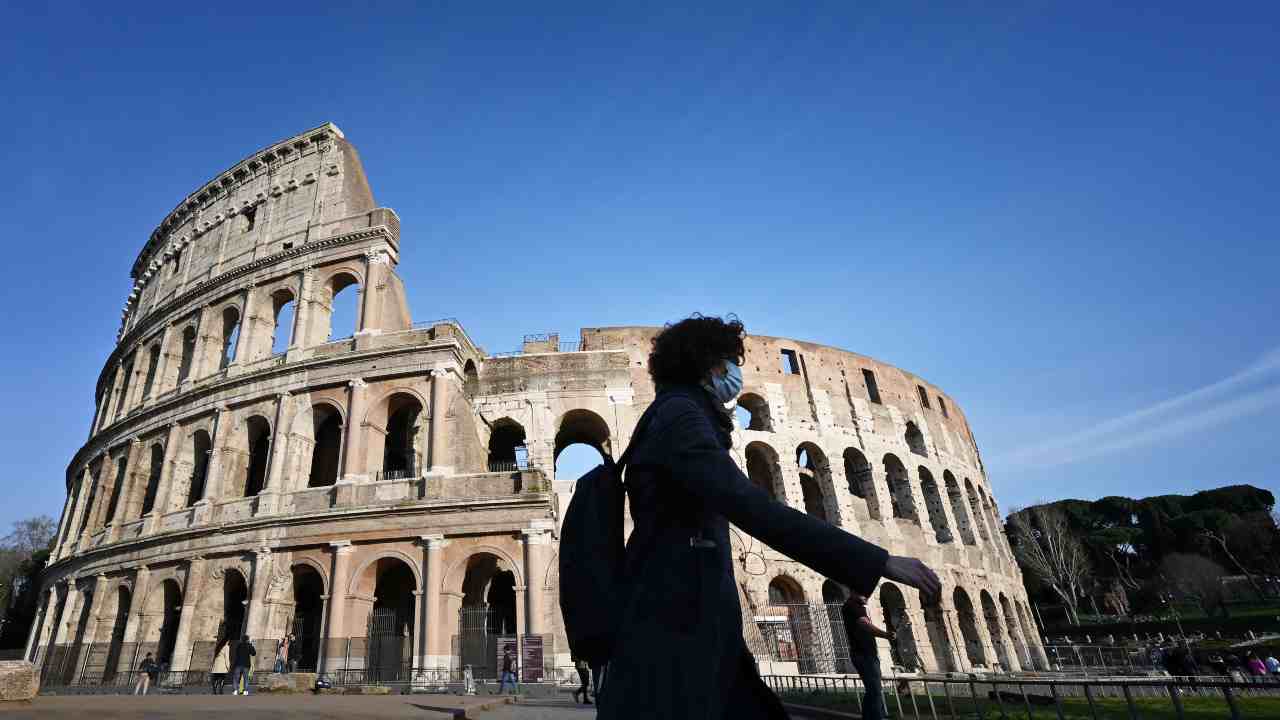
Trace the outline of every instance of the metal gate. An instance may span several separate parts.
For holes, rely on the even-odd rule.
[[[487,605],[462,607],[459,612],[459,653],[462,666],[471,665],[474,678],[489,679],[497,677],[495,662],[498,633],[493,632],[493,626],[496,622],[496,611]]]
[[[409,624],[391,608],[377,608],[372,611],[369,617],[365,658],[365,672],[366,682],[374,683],[403,681],[408,679],[411,672],[412,659],[410,653],[412,645]]]
[[[314,671],[318,668],[319,637],[318,628],[320,619],[318,614],[303,613],[296,615],[291,623],[291,633],[293,637],[289,650],[289,662],[291,670]]]
[[[806,674],[813,673],[853,672],[848,641],[841,612],[841,605],[836,603],[821,604],[788,604],[784,606],[787,610],[788,619],[787,624],[799,672]]]

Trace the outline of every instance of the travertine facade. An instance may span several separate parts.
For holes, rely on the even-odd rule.
[[[654,393],[645,368],[652,327],[586,328],[572,347],[553,336],[528,336],[520,352],[489,355],[471,342],[457,321],[412,322],[399,275],[400,227],[394,211],[377,207],[355,150],[334,125],[325,125],[255,153],[189,196],[158,226],[133,267],[135,283],[123,313],[119,340],[98,381],[91,435],[67,468],[68,495],[29,653],[38,660],[61,648],[60,666],[89,668],[85,647],[104,648],[103,670],[129,661],[121,647],[150,647],[175,670],[207,668],[213,644],[238,630],[258,639],[297,633],[296,661],[326,670],[393,664],[422,668],[485,664],[487,636],[514,633],[542,639],[547,667],[569,665],[556,596],[557,521],[574,481],[554,475],[555,458],[573,442],[619,453]],[[1018,570],[1012,560],[973,438],[960,408],[921,378],[861,355],[788,339],[752,336],[747,341],[743,427],[736,432],[734,454],[751,477],[780,499],[905,555],[919,555],[939,570],[947,588],[942,608],[924,610],[914,592],[882,584],[872,612],[900,629],[898,661],[926,669],[1017,668],[1042,659]],[[819,631],[795,622],[796,604],[838,599],[833,584],[739,534],[739,577],[758,653],[814,671],[841,669],[805,658]],[[354,335],[330,327],[335,301],[348,286],[357,298]],[[379,642],[394,637],[398,643],[389,657]]]

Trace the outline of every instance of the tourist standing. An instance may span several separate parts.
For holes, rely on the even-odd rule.
[[[1266,664],[1251,650],[1247,656],[1246,663],[1248,670],[1254,681],[1265,679],[1267,672]]]
[[[882,577],[917,588],[928,603],[941,592],[938,577],[918,560],[895,556],[838,528],[779,502],[749,480],[730,455],[734,422],[730,405],[742,389],[743,325],[737,321],[696,315],[663,329],[654,337],[647,367],[658,394],[640,421],[627,452],[626,489],[634,530],[627,541],[621,575],[629,579],[609,664],[596,699],[600,720],[697,718],[745,720],[788,717],[785,708],[760,677],[754,658],[745,643],[729,531],[730,524],[795,560],[864,594],[871,592]]]
[[[840,609],[847,636],[852,662],[863,683],[865,692],[861,709],[863,720],[882,720],[886,717],[883,697],[882,676],[876,638],[884,638],[894,642],[897,633],[878,628],[871,621],[867,612],[866,597],[855,592],[850,595]]]
[[[256,656],[256,651],[246,634],[236,646],[233,655],[233,666],[232,679],[234,695],[249,695],[251,683],[251,670],[254,656]]]
[[[510,681],[513,687],[513,691],[518,694],[519,690],[519,686],[517,677],[515,673],[515,662],[514,657],[509,649],[504,651],[501,666],[501,676],[499,690],[499,694],[503,693],[507,682]]]
[[[230,670],[230,656],[231,644],[229,640],[220,645],[214,656],[210,673],[211,687],[213,694],[220,695],[227,683]]]
[[[273,672],[278,673],[282,673],[286,671],[291,641],[292,636],[287,635],[278,645]]]
[[[577,659],[575,662],[577,673],[581,682],[581,686],[573,692],[574,702],[583,702],[586,704],[592,704],[590,693],[591,671],[589,664],[584,659]],[[580,695],[583,700],[578,700]]]
[[[159,671],[159,667],[153,657],[152,653],[147,653],[138,667],[138,676],[135,682],[134,695],[147,695],[149,690],[150,684],[157,678]]]

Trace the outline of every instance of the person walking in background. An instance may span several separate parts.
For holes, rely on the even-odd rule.
[[[892,642],[896,639],[896,633],[878,628],[870,621],[866,606],[867,597],[855,592],[850,594],[840,609],[848,639],[852,664],[863,682],[865,692],[862,702],[861,711],[863,720],[883,720],[886,716],[883,698],[882,675],[876,640],[882,637]]]
[[[159,671],[159,666],[154,659],[152,653],[147,653],[138,667],[138,676],[135,682],[134,695],[147,695],[149,690],[150,684],[157,678]]]
[[[591,670],[589,665],[585,660],[577,659],[575,665],[577,673],[581,682],[581,686],[573,692],[574,702],[582,702],[586,704],[592,704],[590,692],[591,686]],[[582,700],[578,700],[581,694]]]
[[[285,673],[287,666],[290,646],[292,635],[288,635],[278,644],[273,673]]]
[[[215,652],[210,675],[212,693],[220,696],[227,682],[230,669],[230,641],[222,643]]]
[[[232,679],[234,695],[249,695],[251,683],[251,670],[254,656],[256,656],[256,651],[246,634],[236,646],[233,655],[233,666]]]
[[[837,527],[779,502],[749,480],[731,456],[733,416],[729,406],[743,389],[744,327],[738,320],[696,315],[666,327],[654,337],[647,367],[658,393],[640,420],[625,454],[625,487],[634,529],[627,542],[621,572],[627,581],[611,657],[596,700],[600,720],[697,718],[745,720],[788,717],[784,706],[759,676],[756,662],[745,643],[729,533],[729,523],[781,553],[865,595],[884,577],[920,590],[925,603],[931,603],[942,587],[936,575],[919,560],[896,556]]]
[[[519,684],[515,672],[515,664],[514,657],[510,650],[505,650],[503,655],[501,667],[501,676],[499,690],[500,694],[504,692],[506,683],[510,681],[513,687],[513,691],[518,694],[519,690]]]

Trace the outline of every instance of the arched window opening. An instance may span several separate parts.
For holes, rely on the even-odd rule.
[[[181,356],[177,381],[180,383],[186,380],[190,375],[195,353],[197,335],[196,330],[193,326],[189,326],[182,332],[182,337]]]
[[[123,369],[121,376],[120,390],[117,396],[115,415],[119,416],[124,409],[129,393],[130,383],[134,367],[134,362],[136,353],[131,353],[123,365]]]
[[[271,440],[271,428],[266,420],[258,416],[253,416],[246,422],[247,444],[249,455],[246,466],[243,497],[250,497],[258,495],[265,486],[266,476]]]
[[[924,466],[918,466],[918,472],[921,483],[921,488],[930,522],[935,534],[937,543],[948,543],[953,542],[953,537],[948,524],[942,499],[938,486],[930,471]]]
[[[939,602],[922,607],[927,631],[933,651],[935,667],[939,672],[951,672],[960,670],[955,663],[945,617]]]
[[[997,655],[997,659],[1003,669],[1007,671],[1012,671],[1013,667],[1011,663],[1001,627],[1000,618],[994,602],[989,592],[985,589],[980,591],[980,601],[982,605],[987,629]]]
[[[969,479],[965,477],[964,484],[968,497],[970,508],[974,522],[977,527],[980,536],[984,543],[989,543],[991,538],[988,529],[986,520],[973,486]]]
[[[865,501],[865,509],[870,519],[880,519],[880,508],[871,465],[863,453],[854,448],[847,448],[844,452],[844,464],[846,479],[850,493],[855,497]]]
[[[210,436],[204,429],[196,431],[192,436],[191,443],[192,452],[191,456],[192,470],[186,501],[186,507],[192,507],[204,497],[206,483],[209,464],[211,457],[211,443]]]
[[[114,680],[120,669],[128,670],[127,664],[131,658],[121,658],[125,630],[132,603],[132,594],[127,586],[121,585],[117,588],[115,595],[116,605],[114,616],[112,620],[111,631],[106,660],[103,668],[102,683],[106,684]]]
[[[837,516],[837,510],[834,506],[834,498],[827,497],[823,489],[830,486],[830,472],[825,456],[817,446],[811,443],[803,443],[797,449],[797,463],[802,494],[806,513],[830,523],[834,523]]]
[[[738,399],[735,413],[739,426],[746,430],[770,432],[774,431],[768,405],[766,401],[758,395],[753,393],[744,393]]]
[[[822,493],[813,477],[806,473],[800,473],[800,482],[806,513],[825,522],[830,522],[825,511]]]
[[[223,572],[223,611],[222,618],[216,638],[217,648],[228,642],[235,643],[246,634],[245,615],[248,603],[248,590],[244,577],[236,570],[228,569]]]
[[[953,599],[961,632],[965,645],[967,658],[971,666],[986,666],[986,660],[982,642],[977,629],[977,621],[974,608],[966,592],[961,588],[956,588]]]
[[[920,670],[921,666],[914,633],[905,598],[899,588],[892,583],[885,582],[880,584],[879,593],[886,631],[897,633],[896,639],[891,642],[891,656],[894,664],[911,671]]]
[[[377,574],[372,594],[373,603],[369,613],[367,631],[366,672],[370,677],[379,681],[399,681],[407,679],[413,661],[414,621],[414,600],[417,587],[416,577],[406,562],[393,558],[382,558],[370,569]]]
[[[325,338],[327,342],[351,337],[358,328],[359,300],[359,285],[357,279],[350,275],[343,274],[335,277],[330,284],[330,316]]]
[[[114,519],[116,512],[118,503],[126,481],[126,473],[128,458],[127,454],[120,457],[117,461],[112,489],[108,504],[103,521],[103,525],[110,525]]]
[[[149,351],[148,360],[148,369],[145,378],[142,396],[144,399],[150,396],[156,377],[161,354],[161,349],[159,344],[154,344]]]
[[[580,476],[600,462],[604,455],[610,454],[610,431],[607,423],[597,414],[589,410],[575,409],[566,413],[562,419],[554,441],[555,476],[565,479],[574,479]],[[575,443],[587,446],[593,453],[584,448],[577,448],[562,458],[562,453]]]
[[[526,432],[520,424],[509,418],[503,418],[493,423],[489,440],[487,465],[489,472],[513,472],[527,467]]]
[[[160,618],[159,640],[155,657],[158,664],[172,664],[183,601],[183,593],[176,580],[167,579],[162,584],[158,591],[152,591],[153,602],[162,602],[161,608],[149,607],[147,615]]]
[[[787,576],[777,576],[768,585],[768,608],[765,614],[768,619],[757,624],[771,656],[781,661],[798,662],[808,671],[812,655],[806,652],[811,628],[809,608],[805,604],[804,592],[797,582]]]
[[[923,435],[918,426],[914,422],[910,421],[906,425],[906,430],[904,436],[905,442],[912,453],[919,455],[923,457],[928,457]]]
[[[315,569],[307,565],[295,565],[291,570],[293,582],[293,616],[289,624],[290,632],[293,636],[289,656],[289,671],[315,672],[318,668],[318,663],[324,590],[322,579]]]
[[[966,509],[963,495],[953,474],[949,471],[944,471],[944,482],[954,518],[957,525],[962,542],[967,545],[972,545],[976,544],[968,513]]]
[[[296,305],[292,292],[285,290],[280,290],[272,295],[273,315],[274,319],[271,351],[274,356],[286,352],[291,343]]]
[[[894,454],[885,454],[883,462],[890,494],[893,518],[901,518],[919,524],[919,520],[906,468]]]
[[[222,322],[222,340],[220,364],[220,369],[224,369],[235,360],[240,330],[240,315],[238,309],[234,307],[228,307],[223,311]]]
[[[769,604],[773,606],[784,606],[804,603],[804,595],[803,590],[795,580],[785,576],[779,576],[770,581],[768,588]]]
[[[151,446],[149,473],[141,508],[140,515],[145,516],[151,514],[154,509],[164,462],[164,447],[158,444]]]
[[[97,500],[99,487],[99,480],[102,469],[101,463],[91,466],[88,494],[82,515],[80,525],[77,530],[77,534],[83,534],[88,527],[95,508],[95,501]]]
[[[419,421],[422,414],[422,404],[412,395],[397,394],[389,400],[387,430],[384,447],[383,468],[380,474],[380,479],[398,479],[414,477],[418,474],[421,463],[424,428]]]
[[[477,368],[474,361],[468,359],[464,365],[463,371],[464,385],[464,395],[469,399],[476,397],[480,389],[480,385]]]
[[[1000,609],[1003,613],[1004,625],[1007,630],[1007,634],[1013,645],[1013,652],[1024,670],[1034,667],[1034,662],[1028,651],[1025,643],[1023,634],[1018,626],[1018,618],[1005,594],[999,593],[998,598]]]
[[[499,643],[504,637],[516,633],[515,575],[505,561],[489,553],[478,553],[467,559],[467,567],[460,590],[463,596],[459,617],[459,636],[461,664],[472,665],[475,676],[483,678],[496,678],[499,669],[496,665]]]
[[[326,404],[319,404],[312,407],[314,438],[308,487],[319,487],[330,486],[336,484],[339,468],[343,429],[342,417],[334,407]]]
[[[745,449],[747,475],[751,482],[765,491],[775,500],[779,500],[786,495],[779,495],[778,490],[781,486],[781,472],[777,454],[768,446],[760,442],[752,442],[747,445]]]

